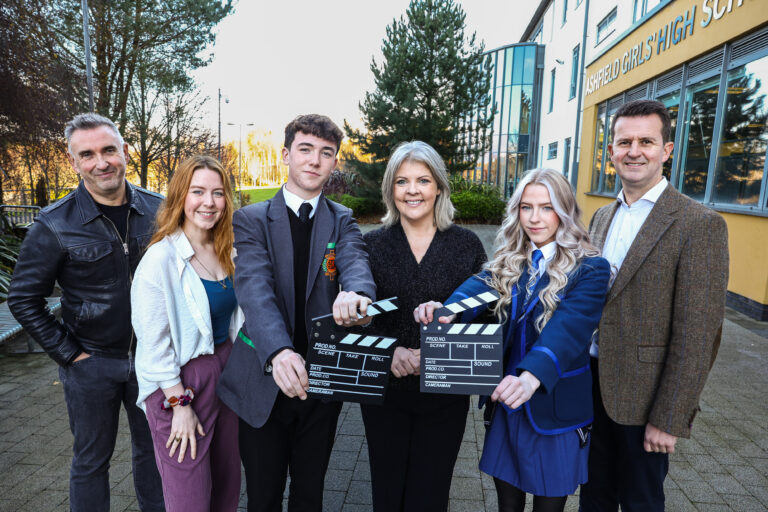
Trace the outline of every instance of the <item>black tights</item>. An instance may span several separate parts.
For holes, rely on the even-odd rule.
[[[523,512],[525,508],[525,501],[526,493],[514,486],[506,482],[494,477],[494,482],[497,492],[499,512]],[[566,504],[567,496],[559,497],[552,497],[534,496],[533,501],[533,512],[562,512]]]

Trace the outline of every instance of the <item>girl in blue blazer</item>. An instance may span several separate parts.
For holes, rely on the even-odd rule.
[[[590,243],[571,186],[559,172],[536,168],[525,175],[508,203],[506,217],[497,235],[495,255],[482,273],[467,280],[447,300],[446,305],[493,289],[501,294],[492,311],[504,325],[504,359],[505,375],[490,397],[481,397],[480,406],[485,405],[488,428],[479,469],[494,477],[500,511],[523,511],[526,493],[534,494],[534,512],[563,511],[568,495],[586,481],[589,444],[588,428],[593,419],[589,347],[601,315],[610,276],[609,264]],[[432,312],[443,305],[433,302],[420,305],[415,315],[426,324],[432,320]],[[466,323],[483,311],[479,309],[463,312],[461,321]],[[453,321],[452,317],[440,317],[441,322]]]

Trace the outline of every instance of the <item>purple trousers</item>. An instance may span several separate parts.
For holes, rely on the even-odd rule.
[[[193,407],[206,435],[202,437],[197,435],[197,458],[192,461],[189,445],[182,463],[178,463],[178,449],[173,457],[169,457],[169,448],[164,447],[171,433],[172,412],[160,409],[165,397],[160,388],[146,399],[147,417],[153,440],[155,456],[162,483],[166,512],[206,512],[210,511],[235,512],[239,501],[241,475],[238,442],[238,418],[216,395],[217,382],[232,349],[232,343],[228,341],[215,346],[214,354],[200,356],[188,362],[181,370],[181,382],[186,387],[191,386],[194,390],[194,400],[189,406]]]

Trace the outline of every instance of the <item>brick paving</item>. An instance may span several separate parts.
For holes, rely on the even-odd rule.
[[[666,482],[668,510],[677,512],[730,510],[743,512],[768,510],[768,374],[768,339],[752,331],[766,328],[729,309],[725,322],[723,344],[703,394],[702,409],[695,421],[692,440],[680,440],[677,451],[671,458],[670,472]],[[68,476],[72,440],[56,365],[44,354],[0,355],[0,511],[27,512],[62,511],[68,508]],[[325,485],[325,511],[371,511],[370,478],[367,450],[359,408],[353,404],[344,404]],[[474,406],[470,412],[451,488],[450,511],[470,511],[497,510],[492,480],[478,471],[477,464],[483,441],[482,415]],[[138,511],[134,495],[130,463],[130,445],[124,413],[110,472],[113,511]],[[570,497],[566,511],[577,511],[577,499]],[[245,494],[241,497],[241,510],[245,510]]]
[[[755,321],[728,309],[724,326],[723,343],[702,397],[702,410],[695,421],[692,440],[679,440],[677,452],[671,456],[670,472],[666,482],[667,511],[768,511],[768,323]],[[8,345],[0,347],[0,511],[18,512],[68,511],[68,477],[72,440],[56,365],[44,354],[10,355]],[[371,511],[371,502],[368,457],[359,408],[352,404],[344,404],[325,486],[325,511]],[[496,498],[491,479],[477,471],[477,464],[483,441],[482,415],[474,406],[470,412],[450,491],[450,512],[496,510]],[[127,421],[122,413],[122,422],[110,470],[111,511],[138,511],[133,489]],[[474,228],[489,247],[493,228],[483,226]],[[577,511],[577,498],[569,497],[566,511]],[[14,344],[25,348],[26,340],[19,338]],[[245,511],[245,497],[243,493],[239,509]]]

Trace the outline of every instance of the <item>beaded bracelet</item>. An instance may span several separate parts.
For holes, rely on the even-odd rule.
[[[161,408],[163,410],[169,410],[177,405],[182,406],[186,406],[190,404],[194,398],[194,391],[192,387],[187,387],[184,393],[178,397],[174,396],[168,398],[162,403]]]

